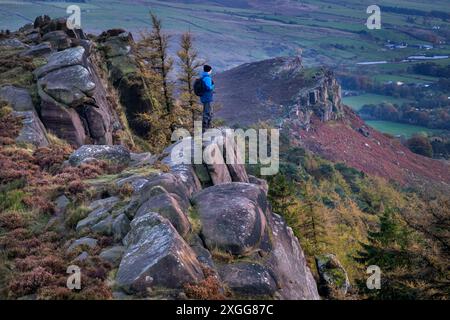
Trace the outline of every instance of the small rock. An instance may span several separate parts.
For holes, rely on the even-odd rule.
[[[55,199],[55,206],[57,215],[63,214],[70,203],[70,200],[64,195],[62,195]]]
[[[143,187],[140,193],[142,201],[146,201],[150,197],[156,194],[149,192],[155,187],[160,187],[170,194],[174,194],[178,195],[178,199],[180,204],[184,206],[189,203],[189,190],[180,178],[171,173],[165,173],[149,178],[149,180]]]
[[[99,256],[103,259],[108,262],[114,267],[118,267],[120,263],[122,257],[125,251],[125,247],[121,246],[113,246],[115,247],[108,248],[102,251]]]
[[[0,47],[3,46],[8,46],[14,48],[25,48],[29,47],[27,45],[23,43],[19,40],[15,38],[11,39],[8,39],[0,40]]]
[[[110,212],[119,201],[120,199],[116,197],[109,197],[111,198],[102,199],[92,202],[89,207],[92,211],[87,217],[83,219],[78,222],[76,228],[77,232],[78,232],[86,228],[90,228],[96,225],[101,222],[109,216]],[[97,225],[97,229],[101,229],[104,230],[105,224]],[[112,221],[110,220],[110,221],[112,225]]]
[[[43,147],[48,146],[47,132],[38,115],[34,107],[30,94],[27,89],[20,88],[13,86],[8,85],[0,87],[0,99],[9,103],[14,111],[14,115],[22,118],[22,122],[23,126],[16,140],[18,142],[30,143],[38,147]]]
[[[238,294],[254,296],[271,296],[277,291],[277,285],[269,270],[260,264],[243,262],[234,264],[226,265],[219,267],[219,273],[223,282],[233,291]]]
[[[5,101],[10,104],[14,111],[31,111],[35,110],[31,97],[30,93],[26,89],[17,87],[10,85],[0,86],[0,99]]]
[[[39,32],[31,32],[27,34],[25,38],[25,42],[30,43],[37,43],[41,40],[41,36]]]
[[[85,251],[83,251],[80,255],[73,260],[75,262],[82,262],[88,259],[89,258],[89,254]]]
[[[153,165],[156,161],[158,157],[148,152],[144,153],[131,153],[131,161],[130,166],[135,167],[140,167],[149,166]]]
[[[97,245],[97,240],[92,238],[87,237],[83,237],[72,242],[72,244],[68,247],[67,252],[68,253],[70,253],[74,251],[79,247],[82,246],[86,246],[92,249],[96,247]]]
[[[364,136],[367,137],[371,136],[370,135],[370,133],[368,129],[366,128],[368,127],[363,127],[365,126],[358,128],[358,132]]]
[[[323,254],[325,255],[316,256],[315,260],[316,260],[317,269],[320,277],[319,286],[319,291],[321,294],[330,298],[341,298],[346,295],[351,286],[349,281],[348,276],[346,271],[337,258],[334,254]]]
[[[34,56],[32,57],[40,56],[51,53],[52,52],[52,48],[49,42],[44,42],[37,45],[33,46],[28,49],[24,51],[19,55],[24,56]]]
[[[155,212],[168,219],[179,233],[181,236],[185,236],[190,230],[190,224],[188,219],[186,215],[183,211],[178,202],[175,198],[176,195],[172,195],[166,192],[154,196],[147,200],[138,210],[135,218],[137,218],[148,213]]]
[[[50,23],[51,19],[48,15],[43,15],[36,17],[36,18],[34,22],[34,28],[40,28]]]
[[[113,220],[112,216],[108,215],[106,218],[97,223],[91,227],[91,230],[99,234],[106,235],[111,235],[112,233],[112,228]]]
[[[128,183],[132,186],[133,190],[133,192],[138,193],[140,192],[145,185],[149,180],[139,175],[135,175],[121,179],[116,182],[117,187],[121,188],[123,186]]]
[[[42,38],[43,41],[49,41],[52,45],[52,46],[58,50],[62,50],[66,49],[70,47],[70,39],[67,34],[63,31],[62,30],[58,30],[56,31],[52,31],[45,34]]]

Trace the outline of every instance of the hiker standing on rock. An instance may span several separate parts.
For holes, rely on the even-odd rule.
[[[211,126],[212,118],[212,106],[214,90],[214,82],[211,77],[212,71],[212,67],[208,65],[204,65],[203,70],[201,77],[195,81],[194,88],[195,94],[200,97],[200,99],[203,105],[203,113],[202,120],[203,132]]]

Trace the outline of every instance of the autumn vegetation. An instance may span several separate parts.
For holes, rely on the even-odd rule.
[[[316,255],[327,253],[335,253],[348,272],[353,288],[346,298],[351,299],[357,298],[382,299],[447,299],[449,295],[448,266],[449,239],[450,199],[449,194],[437,189],[430,190],[406,189],[391,184],[380,178],[372,177],[340,163],[332,163],[313,155],[301,148],[284,143],[281,152],[282,159],[280,173],[268,179],[269,185],[269,196],[274,212],[281,214],[292,228],[302,244],[311,269],[318,277],[314,259]],[[368,290],[366,286],[366,268],[372,264],[380,267],[383,274],[381,290]]]

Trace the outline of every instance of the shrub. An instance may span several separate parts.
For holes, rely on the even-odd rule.
[[[17,211],[22,211],[26,208],[25,204],[23,200],[26,195],[22,190],[13,190],[5,192],[0,192],[0,211],[10,210]]]
[[[432,157],[433,155],[433,149],[431,144],[428,138],[423,136],[416,135],[411,138],[406,142],[406,146],[414,153],[428,157]]]
[[[71,154],[72,150],[71,146],[61,146],[55,145],[50,147],[38,148],[33,154],[34,159],[36,164],[43,170],[49,171],[56,165],[61,165],[66,158]]]
[[[18,135],[22,127],[22,119],[18,117],[13,116],[12,109],[4,102],[0,100],[0,145],[9,145],[14,144],[14,140]]]
[[[81,220],[87,217],[87,216],[90,211],[90,209],[86,207],[82,206],[80,206],[74,207],[74,205],[70,205],[67,209],[65,223],[66,227],[71,228],[71,229],[76,227],[77,223]]]
[[[205,276],[205,279],[196,284],[186,284],[184,287],[184,291],[188,298],[192,299],[201,300],[225,300],[226,298],[223,293],[222,286],[220,282],[217,277],[211,269],[204,267],[206,268],[202,268]]]
[[[39,288],[50,283],[53,277],[51,273],[47,271],[42,267],[35,267],[32,271],[25,273],[21,274],[12,280],[9,285],[9,291],[16,297],[18,297],[34,293]]]

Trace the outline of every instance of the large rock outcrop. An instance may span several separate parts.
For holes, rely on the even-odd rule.
[[[208,188],[195,195],[193,199],[202,225],[201,236],[207,248],[211,250],[217,249],[239,257],[247,257],[260,264],[265,271],[259,275],[264,278],[258,281],[250,279],[245,280],[254,284],[259,283],[269,294],[272,281],[277,284],[272,293],[283,299],[319,299],[316,284],[308,267],[302,250],[292,231],[281,217],[271,212],[267,200],[265,189],[258,185],[242,183],[229,183]],[[243,274],[252,275],[248,268],[254,268],[254,265],[244,266],[239,265],[238,269],[234,266],[219,268],[225,279],[232,278],[230,285],[232,288],[236,276],[229,275],[238,272],[239,268],[244,268]],[[241,293],[247,289],[239,288],[237,292]],[[270,273],[271,277],[261,276]]]
[[[317,288],[297,239],[282,217],[272,213],[267,197],[267,183],[254,177],[248,177],[243,166],[236,163],[235,170],[244,173],[248,182],[222,182],[215,185],[202,186],[191,164],[177,162],[173,153],[185,152],[190,148],[181,148],[179,143],[165,150],[161,157],[170,170],[164,173],[141,165],[131,163],[131,168],[109,183],[121,188],[128,183],[133,193],[124,202],[114,196],[93,202],[87,217],[79,222],[76,229],[82,235],[88,230],[93,234],[113,236],[115,243],[101,253],[104,259],[118,267],[115,283],[118,289],[129,295],[148,296],[160,296],[162,291],[167,297],[177,298],[187,284],[202,286],[201,281],[213,273],[224,288],[228,288],[234,298],[291,299],[319,299]],[[205,171],[212,170],[212,166],[204,166]],[[100,179],[98,189],[104,182]],[[189,139],[186,145],[191,145]]]
[[[54,53],[49,56],[47,64],[34,71],[37,80],[38,90],[41,100],[41,116],[47,127],[61,137],[78,146],[90,142],[98,144],[112,144],[113,140],[114,123],[119,121],[115,112],[107,102],[106,91],[89,59],[88,51],[83,46],[79,46]]]
[[[3,79],[0,83],[5,84],[11,83],[32,94],[36,112],[31,114],[29,110],[21,110],[21,116],[25,117],[25,127],[27,139],[40,146],[45,145],[45,141],[37,137],[38,117],[42,122],[43,126],[50,132],[76,146],[80,146],[84,144],[112,144],[120,138],[118,132],[125,130],[126,126],[117,114],[117,105],[112,98],[115,94],[108,83],[107,76],[103,75],[101,56],[98,52],[96,43],[86,37],[82,30],[71,30],[66,27],[66,18],[51,19],[47,16],[42,16],[37,18],[34,24],[26,25],[18,31],[7,35],[7,39],[2,40],[0,45],[12,52],[16,55],[15,62],[2,66],[2,72],[6,71],[11,74]]]

